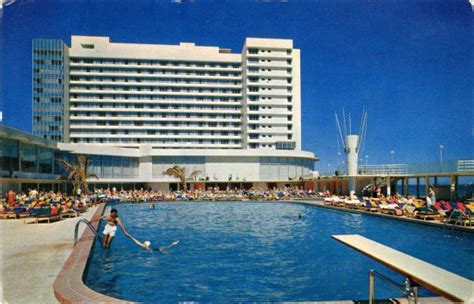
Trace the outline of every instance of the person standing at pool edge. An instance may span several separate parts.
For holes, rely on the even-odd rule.
[[[431,185],[430,184],[429,191],[427,197],[427,207],[432,208],[432,206],[436,203],[436,199],[434,187]]]
[[[122,222],[118,216],[118,211],[115,209],[111,209],[109,215],[103,215],[98,219],[91,222],[94,222],[103,219],[107,219],[107,223],[104,228],[103,235],[104,233],[103,247],[107,248],[111,246],[110,245],[114,237],[117,230],[117,224],[121,228],[125,236],[132,240],[138,245],[149,251],[151,250],[149,247],[151,243],[148,241],[142,243],[136,239],[131,235],[127,232]]]
[[[125,235],[130,238],[131,236],[126,230],[122,222],[118,216],[118,211],[115,209],[111,209],[110,213],[109,215],[105,215],[99,218],[98,220],[105,219],[107,219],[107,223],[104,228],[103,235],[104,233],[103,246],[103,247],[108,248],[110,245],[117,230],[117,225],[120,227]]]

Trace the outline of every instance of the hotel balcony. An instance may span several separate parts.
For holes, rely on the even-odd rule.
[[[292,121],[288,121],[287,118],[281,117],[263,118],[259,117],[259,119],[255,120],[249,119],[247,123],[250,124],[270,125],[287,125],[292,124]]]
[[[88,72],[81,70],[74,70],[70,69],[70,75],[85,76],[91,76],[114,77],[133,77],[138,78],[136,77],[145,78],[173,78],[196,79],[209,79],[232,80],[241,80],[243,76],[239,75],[234,76],[229,75],[225,76],[219,75],[210,75],[176,74],[160,74],[156,73],[152,74],[124,72],[115,73],[113,72]]]
[[[262,77],[262,76],[266,77],[275,78],[284,78],[286,79],[292,76],[292,73],[285,70],[278,70],[274,69],[271,71],[249,71],[247,72],[247,76],[258,76]]]
[[[248,60],[246,64],[247,67],[254,67],[273,68],[286,68],[284,69],[292,68],[292,65],[286,62],[287,61],[283,61],[277,60],[279,61],[274,60],[270,62],[268,61],[263,61],[264,59],[262,60],[257,61],[259,62],[255,62]]]
[[[240,132],[242,128],[238,127],[234,127],[230,126],[226,127],[220,126],[213,127],[205,126],[159,126],[161,125],[153,126],[143,126],[123,125],[113,126],[107,125],[103,126],[95,125],[91,125],[71,124],[70,129],[75,131],[83,129],[98,130],[143,130],[158,131],[165,130],[170,132],[174,130],[185,131],[210,131],[219,132],[223,131],[232,132]]]
[[[227,83],[222,84],[210,82],[202,83],[170,82],[157,81],[151,82],[152,81],[138,82],[100,81],[75,80],[70,81],[71,86],[76,85],[88,85],[117,86],[140,87],[147,87],[151,86],[156,87],[163,87],[196,88],[212,88],[214,89],[219,88],[242,89],[242,83],[237,84]]]
[[[266,109],[252,110],[248,110],[248,114],[261,115],[265,115],[282,116],[287,117],[285,116],[292,115],[292,111],[289,111],[285,108],[281,108],[279,109]]]
[[[192,105],[213,105],[217,106],[222,105],[241,105],[241,100],[235,101],[223,101],[201,100],[202,101],[194,100],[190,100],[186,99],[186,100],[181,99],[173,100],[151,99],[115,99],[83,98],[74,98],[70,97],[70,102],[79,102],[84,103],[88,102],[93,103],[112,103],[117,104],[115,103],[129,104],[133,103],[144,104],[153,104],[157,105],[162,104],[174,105],[176,104],[183,105],[181,104]]]
[[[287,60],[292,59],[292,55],[285,52],[275,52],[273,51],[269,53],[270,52],[258,52],[257,54],[253,54],[247,51],[245,55],[248,58],[270,59],[285,59]]]
[[[87,94],[96,94],[94,95],[103,94],[111,94],[146,95],[151,95],[174,96],[195,96],[202,97],[206,96],[213,97],[241,97],[241,93],[233,93],[211,92],[187,92],[181,91],[177,92],[173,92],[165,91],[167,92],[159,91],[135,91],[113,90],[96,90],[98,89],[90,90],[84,90],[70,89],[70,93]]]
[[[193,139],[198,140],[202,139],[203,140],[208,139],[213,140],[211,139],[217,140],[215,139],[224,140],[240,140],[242,136],[238,135],[237,136],[225,135],[188,135],[184,134],[174,135],[173,134],[169,135],[165,135],[155,134],[156,135],[140,134],[135,133],[133,134],[116,134],[94,133],[71,133],[69,137],[74,138],[114,138],[147,139],[174,139],[178,137],[181,139]]]
[[[71,121],[76,120],[74,121],[81,120],[90,120],[107,121],[111,120],[116,121],[160,121],[192,122],[225,122],[230,123],[234,122],[238,123],[241,122],[241,118],[220,118],[198,117],[185,118],[167,117],[142,117],[134,116],[130,117],[122,116],[113,117],[109,116],[102,117],[98,116],[70,116]]]
[[[256,92],[253,92],[249,90],[247,90],[247,95],[257,96],[272,97],[279,97],[283,96],[286,97],[290,97],[294,95],[292,94],[294,93],[283,90],[277,90],[279,91],[273,90],[272,91],[266,90],[264,91],[260,90]]]
[[[164,70],[192,71],[196,71],[200,72],[204,71],[215,72],[217,71],[222,72],[240,72],[242,67],[201,67],[181,65],[177,66],[172,65],[146,64],[135,65],[129,64],[121,64],[89,63],[78,63],[71,60],[69,65],[72,67],[95,68],[116,68],[125,69],[148,70],[157,70],[155,71]],[[237,63],[240,64],[240,62]]]
[[[294,85],[291,83],[289,83],[285,80],[275,80],[271,79],[273,80],[267,80],[263,81],[263,80],[254,81],[250,80],[247,82],[247,86],[257,86],[262,87],[260,86],[267,87],[279,87],[286,88],[291,87]]]
[[[141,113],[187,113],[191,114],[192,113],[227,114],[240,114],[242,113],[241,109],[237,109],[233,110],[229,109],[222,109],[217,107],[213,109],[208,108],[202,109],[191,108],[189,109],[149,109],[145,108],[141,109],[133,108],[126,108],[118,107],[114,108],[110,107],[102,107],[104,108],[96,107],[70,107],[71,112],[79,111],[100,112],[111,112],[109,113],[118,112],[124,112],[128,113],[132,112]]]

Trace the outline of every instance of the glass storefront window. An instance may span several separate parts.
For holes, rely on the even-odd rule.
[[[53,153],[52,149],[46,148],[39,148],[38,154],[39,158],[39,173],[43,173],[52,174],[53,168],[54,153]]]
[[[0,139],[0,167],[2,170],[9,171],[11,175],[15,171],[19,171],[19,145],[18,141],[7,139]]]
[[[91,174],[95,174],[100,177],[102,173],[101,158],[101,156],[95,155],[91,156],[89,156],[89,162],[88,173]]]
[[[26,172],[30,172],[35,173],[38,171],[37,168],[37,148],[35,145],[27,144],[21,144],[20,154],[21,156],[21,171]]]

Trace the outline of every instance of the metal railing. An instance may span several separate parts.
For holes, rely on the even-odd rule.
[[[474,160],[465,159],[467,160],[438,161],[440,162],[422,162],[402,164],[391,164],[369,165],[359,165],[357,170],[359,175],[394,175],[417,174],[426,174],[449,173],[468,173],[472,172],[474,175]],[[347,175],[347,168],[343,166],[339,166],[337,169],[337,176],[342,176]],[[321,176],[332,176],[336,175],[336,172],[327,172]]]
[[[374,270],[370,270],[369,275],[369,304],[375,304],[375,277],[377,277],[386,283],[390,285],[407,297],[409,303],[418,303],[418,287],[413,285],[413,284],[409,278],[405,278],[404,283],[398,283],[394,281],[386,276]]]
[[[82,219],[78,221],[75,226],[74,237],[74,244],[75,246],[78,240],[78,235],[80,223],[85,223],[88,228],[92,231],[96,238],[97,237],[98,239],[99,235],[98,232],[96,230],[89,221],[85,219]]]
[[[457,171],[460,172],[474,172],[474,160],[458,160],[457,163]]]
[[[383,164],[381,165],[372,165],[358,166],[358,173],[361,175],[373,175],[382,174],[386,175],[391,174],[395,175],[400,174],[406,174],[407,172],[407,165],[405,164]]]

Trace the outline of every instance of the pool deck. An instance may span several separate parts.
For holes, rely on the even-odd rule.
[[[22,220],[4,220],[0,222],[0,267],[2,276],[0,280],[0,303],[57,303],[52,286],[56,277],[73,248],[73,232],[75,224],[81,219],[90,219],[98,207],[93,207],[79,217],[67,219],[49,224],[24,224]],[[80,232],[85,229],[82,225]]]

